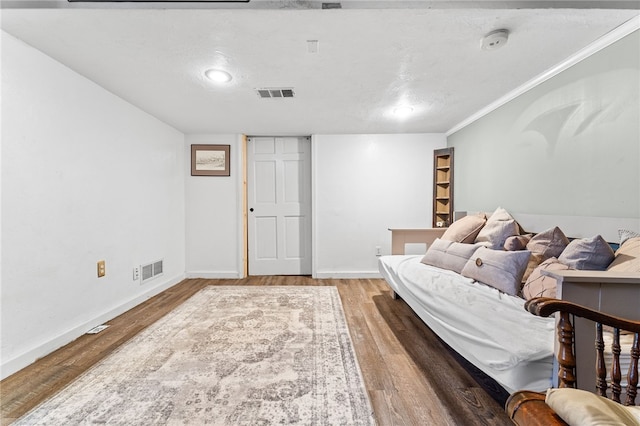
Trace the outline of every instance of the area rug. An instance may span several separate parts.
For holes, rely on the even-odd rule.
[[[59,393],[17,421],[17,425],[71,425],[94,424],[134,425],[374,425],[375,421],[351,341],[338,292],[335,287],[284,286],[278,287],[212,286],[203,289],[96,365]]]

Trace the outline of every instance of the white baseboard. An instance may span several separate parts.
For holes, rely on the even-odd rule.
[[[180,282],[185,278],[184,273],[164,281],[150,288],[142,294],[131,299],[112,309],[97,316],[91,320],[81,324],[66,332],[53,338],[10,360],[3,362],[0,366],[0,380],[5,378],[28,366],[37,360],[43,357],[78,338],[94,327],[110,320]],[[151,285],[151,283],[144,285],[147,286]]]
[[[186,278],[192,279],[196,278],[207,279],[237,279],[244,278],[240,272],[236,271],[190,271],[186,273]]]
[[[317,271],[313,277],[313,278],[322,279],[373,279],[382,278],[382,275],[377,271]]]

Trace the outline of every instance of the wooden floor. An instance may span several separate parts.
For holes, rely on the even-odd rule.
[[[85,335],[17,373],[0,382],[1,424],[6,425],[58,391],[118,347],[180,304],[203,287],[213,285],[335,285],[339,291],[352,338],[378,424],[383,425],[511,425],[501,405],[491,398],[455,360],[437,338],[420,320],[403,301],[392,299],[385,281],[377,279],[329,279],[317,280],[306,277],[270,276],[231,280],[190,279],[186,280],[109,322],[110,327],[97,335]]]

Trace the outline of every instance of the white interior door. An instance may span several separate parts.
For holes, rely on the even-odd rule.
[[[311,275],[311,188],[310,137],[250,137],[247,144],[248,250],[249,275]]]

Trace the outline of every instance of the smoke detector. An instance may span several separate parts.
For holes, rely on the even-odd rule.
[[[505,29],[500,29],[491,32],[486,35],[482,38],[481,46],[483,50],[495,50],[500,48],[506,44],[508,40],[509,31]]]

